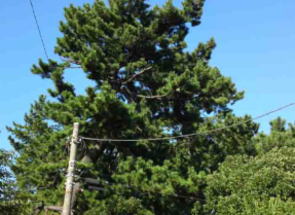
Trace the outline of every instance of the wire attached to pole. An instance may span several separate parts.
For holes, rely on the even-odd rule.
[[[236,127],[243,124],[263,118],[273,113],[277,112],[295,105],[295,103],[292,103],[285,105],[278,108],[265,113],[257,116],[252,119],[246,120],[227,126],[202,132],[186,134],[182,135],[174,136],[162,137],[150,138],[130,139],[111,139],[105,138],[107,139],[95,138],[79,136],[82,140],[86,140],[104,142],[129,142],[148,141],[156,141],[171,140],[175,139],[186,138],[196,136],[202,136],[210,134],[224,130],[230,128]]]

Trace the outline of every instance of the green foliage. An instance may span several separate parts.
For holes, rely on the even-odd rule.
[[[101,0],[97,0],[92,4],[86,4],[80,7],[71,5],[65,9],[65,20],[59,24],[62,37],[58,38],[55,52],[68,62],[58,63],[52,60],[47,63],[41,60],[32,69],[32,73],[53,81],[54,88],[48,90],[49,97],[41,96],[32,106],[29,113],[25,115],[24,125],[15,123],[8,129],[11,133],[10,141],[19,155],[12,168],[16,176],[18,185],[24,198],[49,205],[62,205],[68,154],[67,138],[70,136],[73,122],[80,122],[80,135],[103,138],[125,138],[132,139],[176,135],[217,130],[205,135],[171,141],[165,140],[157,142],[144,141],[132,142],[94,142],[88,141],[79,145],[78,160],[80,181],[85,190],[79,193],[74,208],[77,214],[201,214],[206,201],[204,191],[206,184],[206,176],[217,169],[219,164],[229,155],[254,155],[256,151],[252,137],[256,134],[258,127],[249,116],[237,117],[232,113],[230,106],[243,97],[243,93],[238,91],[230,78],[224,77],[218,69],[209,65],[212,51],[216,45],[212,38],[205,43],[200,43],[193,52],[186,51],[185,38],[189,31],[189,24],[196,27],[200,24],[204,0],[183,0],[183,8],[176,8],[170,0],[161,7],[150,7],[145,0],[109,0],[108,5]],[[87,88],[83,94],[77,94],[75,86],[64,78],[65,69],[70,63],[80,65],[87,79],[92,80],[94,85]],[[101,185],[101,191],[90,191],[83,183],[85,177],[95,178]],[[246,119],[247,123],[234,127],[223,128],[242,121]]]
[[[207,205],[206,203],[207,212],[214,214],[224,214],[228,215],[233,214],[247,215],[254,214],[294,214],[295,204],[293,200],[295,188],[294,183],[294,161],[295,150],[292,148],[274,148],[268,152],[255,157],[239,156],[235,156],[229,157],[221,166],[217,173],[208,176],[208,186],[206,189]]]
[[[285,120],[278,118],[271,122],[271,132],[269,135],[261,134],[254,138],[253,140],[257,149],[257,155],[253,157],[242,155],[228,157],[224,163],[220,166],[219,170],[207,178],[208,186],[206,189],[206,196],[207,198],[206,209],[208,213],[217,214],[238,214],[242,215],[259,214],[294,214],[295,207],[294,196],[295,191],[294,176],[295,169],[294,166],[295,159],[294,140],[294,125],[290,124],[287,129],[285,125]]]
[[[7,214],[12,214],[16,212],[18,208],[13,207],[10,203],[14,196],[13,193],[14,189],[12,176],[10,171],[9,170],[9,166],[11,162],[12,155],[8,152],[1,149],[0,152],[0,211],[6,211],[9,213]]]
[[[263,134],[264,133],[258,135],[255,139],[255,143],[258,153],[264,153],[269,151],[273,148],[277,147],[279,148],[290,147],[294,147],[295,145],[295,128],[294,124],[289,123],[287,128],[286,123],[286,121],[279,117],[279,118],[276,119],[270,122],[271,128],[271,132],[269,135]]]
[[[11,161],[12,155],[8,152],[1,149],[0,152],[0,200],[8,200],[10,199],[10,195],[9,195],[11,192],[13,187],[10,186],[11,183],[12,185],[13,179],[12,181],[12,176],[9,170],[9,166],[11,163]]]
[[[0,209],[1,213],[7,215],[11,215],[20,214],[27,215],[31,214],[31,210],[29,209],[33,206],[29,202],[25,202],[24,200],[17,189],[13,176],[13,175],[10,170],[10,168],[12,164],[14,156],[12,152],[10,152],[0,149]]]

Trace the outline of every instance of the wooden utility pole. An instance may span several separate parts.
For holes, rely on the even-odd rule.
[[[66,187],[64,201],[62,212],[62,215],[71,215],[72,209],[72,199],[74,183],[75,166],[77,150],[78,135],[79,129],[79,123],[74,123],[73,132],[71,140],[70,152],[70,156],[67,174],[66,177]]]

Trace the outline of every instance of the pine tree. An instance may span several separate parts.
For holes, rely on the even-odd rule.
[[[252,154],[255,150],[253,143],[249,141],[257,131],[257,125],[252,123],[249,116],[238,118],[231,112],[230,105],[243,98],[243,93],[238,91],[230,78],[223,76],[217,68],[209,65],[212,51],[216,45],[213,38],[205,43],[200,43],[193,52],[186,51],[185,38],[189,32],[189,25],[195,27],[200,24],[204,0],[184,0],[182,8],[176,8],[170,0],[161,7],[151,7],[145,0],[109,0],[108,5],[101,0],[97,0],[92,4],[86,4],[80,8],[72,5],[65,9],[65,20],[59,24],[62,37],[58,38],[55,53],[67,61],[62,64],[50,59],[48,63],[40,60],[38,64],[33,66],[32,73],[53,81],[54,88],[48,90],[49,96],[42,95],[32,106],[30,112],[26,114],[24,124],[15,123],[9,130],[12,134],[11,143],[19,155],[13,168],[20,188],[29,191],[25,194],[30,198],[49,204],[61,205],[63,200],[65,174],[68,154],[66,143],[74,122],[80,122],[80,135],[89,137],[131,139],[187,134],[222,128],[244,120],[249,122],[235,127],[230,127],[219,132],[171,141],[103,142],[88,141],[80,144],[78,156],[80,172],[78,180],[83,184],[84,179],[88,177],[97,179],[103,189],[99,191],[90,191],[86,189],[78,194],[74,209],[76,214],[201,214],[205,201],[204,191],[206,175],[215,170],[227,155],[242,154]],[[87,87],[84,94],[77,94],[74,85],[65,80],[64,73],[69,64],[79,65],[86,78],[95,82],[94,86]]]

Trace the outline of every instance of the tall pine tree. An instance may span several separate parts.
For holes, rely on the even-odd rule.
[[[42,95],[32,106],[30,112],[25,115],[25,124],[15,124],[9,128],[12,135],[10,141],[19,155],[13,169],[17,177],[18,185],[26,193],[29,198],[49,204],[61,205],[63,200],[65,176],[68,154],[66,142],[71,132],[73,122],[80,122],[80,135],[89,137],[131,139],[179,135],[217,129],[248,119],[248,123],[214,133],[171,141],[104,142],[86,141],[79,145],[78,157],[80,170],[76,179],[85,189],[78,194],[74,209],[77,214],[201,214],[206,200],[204,195],[205,179],[206,175],[217,169],[218,165],[228,155],[244,153],[250,154],[254,152],[253,144],[249,140],[257,131],[257,125],[249,121],[249,117],[238,118],[233,115],[230,106],[243,97],[229,78],[223,76],[218,69],[209,65],[212,51],[215,46],[214,39],[199,44],[193,52],[187,52],[185,39],[191,26],[196,27],[200,24],[204,0],[184,0],[181,8],[175,7],[171,1],[167,1],[162,7],[152,7],[144,0],[109,0],[107,4],[102,0],[97,0],[92,4],[84,4],[81,8],[71,5],[65,9],[65,20],[59,24],[62,37],[58,38],[55,53],[67,61],[62,64],[50,59],[48,63],[40,60],[38,64],[33,66],[32,73],[53,81],[54,88],[48,90],[49,96]],[[86,79],[94,81],[94,86],[89,86],[83,94],[78,94],[72,84],[65,80],[64,73],[69,63],[81,66]],[[89,191],[82,182],[88,177],[97,179],[103,189],[99,191]]]

